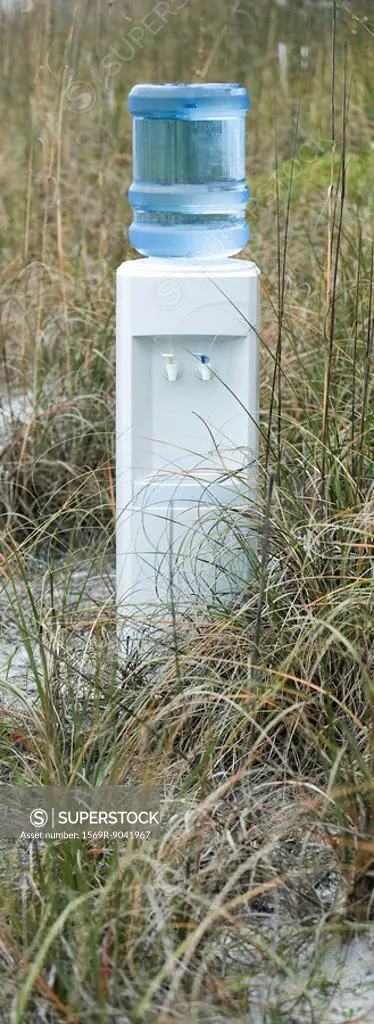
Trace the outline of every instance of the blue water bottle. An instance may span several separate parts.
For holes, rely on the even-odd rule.
[[[212,259],[227,257],[239,252],[250,238],[245,211],[250,198],[245,175],[245,131],[249,97],[244,87],[231,83],[209,84],[146,84],[134,86],[129,95],[129,108],[133,121],[133,182],[128,193],[133,215],[129,238],[135,249],[145,256]]]

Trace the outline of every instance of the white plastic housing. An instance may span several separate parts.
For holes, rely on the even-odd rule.
[[[117,418],[116,422],[117,550],[117,607],[127,615],[134,606],[188,601],[193,587],[205,600],[211,593],[224,599],[240,587],[248,576],[251,541],[248,514],[256,489],[258,390],[259,270],[253,263],[234,259],[203,263],[188,260],[143,258],[122,263],[117,272]],[[237,541],[248,529],[248,551]],[[210,363],[202,364],[195,353],[204,353]]]

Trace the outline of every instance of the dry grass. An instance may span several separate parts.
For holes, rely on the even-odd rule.
[[[165,793],[163,829],[148,846],[87,843],[10,844],[2,853],[1,879],[2,1014],[13,1022],[242,1021],[326,1021],[329,993],[318,991],[319,956],[332,937],[372,926],[373,808],[373,590],[372,195],[373,164],[369,72],[374,30],[363,4],[348,14],[338,2],[331,82],[331,10],[288,19],[273,3],[233,5],[192,0],[170,16],[157,36],[146,35],[129,61],[129,32],[150,9],[144,4],[34,1],[10,16],[1,12],[4,83],[1,140],[2,321],[1,562],[3,644],[20,645],[29,665],[30,691],[11,672],[12,655],[2,673],[4,704],[0,726],[1,779],[19,785],[157,781]],[[134,81],[199,79],[244,81],[253,96],[247,161],[252,193],[250,254],[263,269],[262,410],[261,495],[251,514],[263,557],[233,610],[224,613],[215,606],[153,633],[148,623],[146,647],[117,661],[111,575],[105,595],[97,582],[113,551],[114,327],[114,269],[128,253],[126,235],[131,159],[127,93]],[[291,988],[304,950],[310,966],[296,998],[270,991],[270,976],[285,976]],[[286,30],[293,39],[288,71],[279,77],[276,42]],[[256,977],[267,973],[269,990],[256,1019]],[[310,45],[310,70],[300,70],[299,43]]]

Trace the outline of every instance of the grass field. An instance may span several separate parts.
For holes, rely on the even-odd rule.
[[[321,951],[353,934],[371,934],[373,914],[374,825],[374,548],[373,241],[374,111],[371,81],[374,23],[370,2],[315,4],[212,0],[171,0],[167,5],[97,0],[27,0],[21,5],[0,5],[2,85],[0,143],[1,322],[0,525],[1,644],[0,781],[20,785],[158,783],[164,795],[163,828],[150,843],[3,843],[0,873],[1,1020],[14,1022],[263,1021],[272,1024],[326,1020],[333,989],[318,967]],[[251,242],[243,257],[255,259],[262,271],[260,496],[250,513],[259,539],[259,559],[237,605],[230,612],[211,607],[157,636],[146,652],[119,659],[115,647],[114,554],[114,278],[116,266],[129,255],[127,190],[131,180],[131,133],[127,94],[136,81],[241,81],[251,94],[248,142]],[[287,43],[287,66],[279,69],[278,42]],[[275,973],[290,985],[283,994],[270,985]],[[307,970],[297,984],[298,958],[307,953]]]

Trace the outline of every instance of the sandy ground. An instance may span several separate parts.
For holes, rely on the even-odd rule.
[[[266,974],[259,974],[250,993],[251,1024],[266,1024],[277,1020],[291,1024],[340,1024],[347,1022],[374,1022],[374,943],[367,934],[343,944],[332,940],[328,951],[316,960],[314,950],[306,945],[296,962],[292,962],[287,976],[270,967]],[[269,1013],[273,1007],[273,1018]]]

